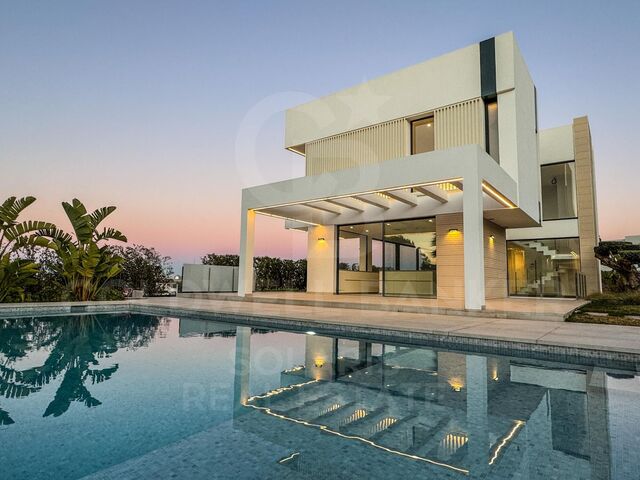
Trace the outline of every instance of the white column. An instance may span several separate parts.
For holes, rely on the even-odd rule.
[[[482,188],[479,178],[465,178],[463,194],[463,231],[464,253],[464,275],[465,309],[480,310],[485,307],[485,282],[484,269],[483,206]]]
[[[239,326],[236,329],[236,343],[235,360],[234,383],[234,400],[233,417],[236,417],[244,412],[244,405],[249,395],[250,365],[250,354],[251,328]]]
[[[467,415],[468,449],[467,457],[470,467],[470,478],[484,478],[488,467],[489,442],[488,427],[488,414],[487,361],[486,357],[467,355],[466,360]]]
[[[255,225],[255,210],[246,209],[243,204],[242,210],[239,263],[238,296],[243,296],[251,294],[253,290],[253,271],[254,249]]]

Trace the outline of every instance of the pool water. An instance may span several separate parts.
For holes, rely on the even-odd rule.
[[[635,371],[557,363],[519,357],[489,356],[422,347],[384,344],[375,341],[268,330],[222,322],[131,314],[0,319],[0,479],[246,478],[361,479],[427,478],[432,479],[640,479],[640,378]]]

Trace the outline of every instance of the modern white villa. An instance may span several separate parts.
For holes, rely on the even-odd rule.
[[[286,113],[285,147],[303,157],[307,169],[304,177],[243,189],[239,282],[238,295],[252,294],[255,214],[285,218],[285,226],[308,232],[308,292],[418,297],[459,300],[467,310],[484,309],[486,300],[515,296],[574,297],[601,291],[600,268],[592,250],[599,240],[590,131],[587,117],[574,118],[571,124],[538,131],[536,88],[511,32],[481,42],[290,109]]]

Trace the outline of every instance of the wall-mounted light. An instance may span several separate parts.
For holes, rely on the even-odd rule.
[[[318,239],[316,239],[320,242],[324,242],[325,241],[325,237],[318,237]]]
[[[464,382],[461,378],[457,377],[454,377],[450,379],[449,378],[448,383],[454,392],[460,392],[464,386]]]
[[[489,234],[489,238],[491,241],[495,240],[495,235],[491,234],[490,236]]]
[[[325,359],[321,357],[317,357],[314,361],[314,364],[316,368],[321,368],[323,367],[325,363]]]
[[[448,230],[448,234],[449,233],[455,234],[460,233],[460,230],[456,228],[452,228]]]

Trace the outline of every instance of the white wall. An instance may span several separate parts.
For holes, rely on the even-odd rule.
[[[571,125],[562,126],[543,130],[539,132],[539,142],[540,164],[546,164],[573,160],[575,159],[573,139],[573,129]]]
[[[291,147],[336,134],[395,119],[413,115],[480,96],[480,64],[478,43],[427,61],[403,69],[287,110],[285,123],[285,147]]]
[[[336,269],[337,267],[335,258],[336,250],[336,233],[335,226],[310,226],[308,230],[307,271],[307,292],[320,293],[335,293],[336,287]]]

